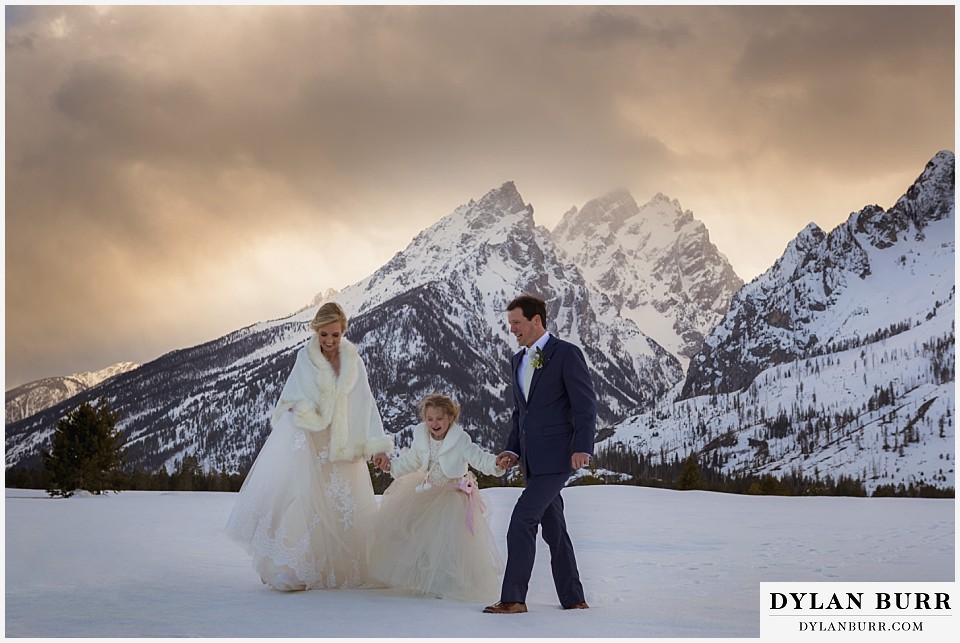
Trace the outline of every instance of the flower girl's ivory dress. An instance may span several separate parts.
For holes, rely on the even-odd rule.
[[[447,476],[441,468],[438,455],[445,441],[459,438],[466,446],[461,457],[483,473],[502,475],[503,471],[496,468],[494,455],[481,451],[456,424],[442,441],[427,436],[424,424],[416,428],[422,432],[411,449],[391,463],[391,474],[398,477],[383,494],[371,556],[370,575],[389,586],[410,590],[430,596],[473,602],[483,602],[496,599],[500,591],[499,574],[502,570],[502,560],[490,528],[487,509],[472,472],[453,478]]]

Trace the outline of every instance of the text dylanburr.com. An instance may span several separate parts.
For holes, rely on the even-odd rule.
[[[760,584],[761,641],[773,641],[810,639],[845,640],[877,640],[881,638],[939,641],[951,640],[960,624],[954,620],[954,607],[960,604],[955,582],[865,582],[811,583],[772,582]]]

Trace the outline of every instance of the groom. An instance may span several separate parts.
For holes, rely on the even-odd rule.
[[[564,609],[584,609],[588,607],[579,578],[573,547],[567,532],[560,493],[572,471],[588,465],[593,450],[597,401],[585,360],[579,348],[546,332],[546,305],[542,299],[529,295],[520,295],[507,306],[509,328],[524,349],[512,358],[514,410],[512,416],[512,428],[504,451],[497,458],[498,465],[507,469],[521,462],[526,483],[513,511],[507,534],[507,562],[499,602],[484,609],[485,613],[510,614],[527,612],[525,601],[534,562],[538,525],[550,549],[553,577],[560,603]]]

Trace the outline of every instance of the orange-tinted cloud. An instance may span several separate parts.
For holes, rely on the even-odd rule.
[[[327,287],[342,287],[371,273],[424,228],[457,206],[510,179],[534,206],[539,223],[552,227],[566,209],[622,185],[642,202],[663,191],[707,223],[715,242],[747,280],[768,267],[794,235],[811,220],[828,229],[868,202],[889,206],[935,152],[954,144],[953,7],[356,6],[42,7],[6,7],[6,384],[151,357],[296,308]]]

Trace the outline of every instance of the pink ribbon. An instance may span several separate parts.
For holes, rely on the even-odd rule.
[[[484,505],[482,499],[478,499],[474,492],[478,490],[474,480],[470,478],[464,477],[459,480],[457,484],[458,489],[465,493],[467,497],[466,525],[472,535],[474,532],[474,510],[477,505],[482,512]]]

